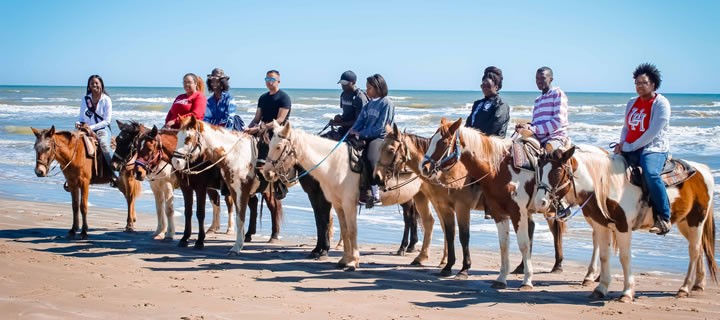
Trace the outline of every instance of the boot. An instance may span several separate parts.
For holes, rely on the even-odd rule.
[[[671,226],[670,222],[656,217],[654,226],[649,229],[649,233],[654,233],[658,235],[663,235],[667,234],[670,230]]]

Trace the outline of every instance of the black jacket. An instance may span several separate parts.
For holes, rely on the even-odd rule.
[[[504,138],[506,134],[508,123],[510,119],[510,108],[498,94],[494,96],[485,98],[474,102],[471,112],[466,122],[466,126],[477,129],[487,135],[492,135]]]

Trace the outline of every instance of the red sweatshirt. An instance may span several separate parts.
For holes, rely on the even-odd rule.
[[[180,117],[190,113],[194,114],[197,119],[202,120],[206,109],[207,100],[203,93],[197,91],[188,97],[187,94],[182,94],[177,97],[174,102],[166,117],[165,124],[172,120],[176,120]],[[173,125],[172,128],[179,128],[179,122]]]

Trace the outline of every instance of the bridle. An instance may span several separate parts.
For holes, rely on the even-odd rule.
[[[562,175],[555,186],[551,186],[543,181],[541,175],[541,163],[538,163],[535,173],[536,186],[536,193],[540,190],[545,190],[552,206],[557,210],[560,206],[560,201],[564,196],[559,196],[558,192],[564,189],[570,185],[572,185],[573,192],[576,199],[577,199],[577,190],[575,182],[575,176],[572,167],[572,158],[560,166],[562,170]],[[540,157],[547,157],[547,155],[543,155]],[[541,162],[547,161],[542,159]],[[535,196],[533,194],[532,200]]]
[[[405,139],[389,138],[400,143],[399,147],[395,150],[394,155],[390,163],[387,165],[379,163],[385,167],[384,173],[385,173],[382,183],[383,187],[383,191],[387,192],[396,190],[413,182],[419,176],[416,176],[400,184],[391,187],[387,187],[387,182],[392,176],[399,180],[400,170],[406,162],[412,159]]]
[[[160,134],[158,134],[151,140],[156,142],[157,144],[155,155],[150,158],[150,160],[146,161],[138,157],[134,163],[139,166],[144,168],[149,171],[153,171],[157,166],[162,156],[162,139]],[[150,140],[148,136],[144,136],[142,139],[139,139],[138,143],[142,143],[147,140]]]
[[[269,162],[273,169],[273,170],[283,184],[291,184],[295,182],[300,177],[291,177],[292,173],[290,169],[292,165],[284,167],[288,160],[293,159],[293,164],[297,164],[297,154],[291,140],[286,137],[281,136],[280,134],[276,134],[278,138],[287,141],[284,145],[282,150],[280,154],[277,159],[271,159],[268,154],[266,161]]]
[[[116,152],[113,155],[113,161],[121,163],[123,167],[127,170],[136,163],[137,157],[137,145],[138,141],[139,133],[135,136],[130,144],[128,153],[123,157]]]
[[[459,140],[459,130],[457,130],[454,135],[455,137],[455,144],[449,144],[444,152],[442,157],[436,161],[426,154],[424,157],[424,162],[429,162],[431,165],[430,177],[440,171],[445,172],[453,168],[459,161],[460,156],[462,152]],[[449,166],[445,167],[445,165],[451,161],[453,161]],[[454,145],[454,151],[450,152],[453,147]]]
[[[49,176],[50,172],[54,170],[59,162],[54,166],[50,169],[50,164],[52,164],[56,157],[56,147],[57,149],[56,143],[53,137],[48,138],[50,141],[51,156],[49,157],[47,161],[42,161],[36,157],[36,166],[41,165],[45,166],[48,170],[47,173],[49,178],[50,177],[55,176],[62,172],[71,164],[75,157],[80,143],[79,137],[73,132],[73,137],[75,138],[76,142],[74,150],[72,155],[70,159],[67,164],[60,169],[60,171],[51,176]]]

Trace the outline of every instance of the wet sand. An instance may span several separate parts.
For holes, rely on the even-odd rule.
[[[151,240],[155,225],[154,213],[138,213],[137,233],[124,233],[125,211],[90,207],[88,219],[90,227],[89,240],[71,240],[65,237],[72,221],[70,205],[0,199],[0,318],[57,319],[73,318],[244,319],[452,319],[456,318],[515,319],[564,319],[572,318],[594,319],[614,317],[620,319],[720,319],[720,289],[709,280],[705,292],[682,299],[673,298],[685,274],[636,273],[636,300],[631,303],[615,302],[622,288],[622,270],[613,268],[610,298],[602,300],[589,300],[592,288],[580,286],[586,266],[565,261],[563,274],[551,274],[552,257],[537,255],[533,259],[535,288],[531,291],[518,291],[522,275],[510,275],[507,289],[497,290],[490,288],[499,268],[499,253],[472,249],[473,264],[468,281],[437,277],[442,247],[433,246],[426,267],[409,266],[416,253],[404,257],[392,255],[397,246],[361,244],[361,266],[356,272],[347,272],[333,268],[342,253],[334,249],[327,260],[320,261],[305,259],[315,241],[309,238],[283,238],[278,244],[268,244],[258,238],[246,245],[240,257],[227,257],[226,253],[234,240],[234,236],[222,234],[209,235],[204,250],[193,250],[194,234],[189,248],[177,248],[178,233],[173,243]],[[513,252],[511,258],[513,266],[519,262],[519,253]],[[176,217],[176,227],[182,228],[180,217]],[[457,261],[454,272],[459,270],[462,261]]]

